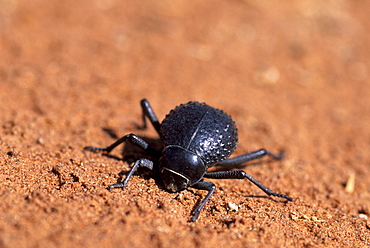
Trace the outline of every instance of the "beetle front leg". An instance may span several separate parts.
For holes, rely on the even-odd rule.
[[[108,187],[109,192],[110,191],[114,188],[123,188],[127,186],[129,180],[133,175],[139,166],[148,168],[151,170],[153,170],[153,163],[151,160],[143,158],[140,158],[142,159],[137,160],[134,164],[124,180],[121,183],[113,184]]]
[[[149,154],[157,157],[160,153],[156,150],[153,148],[146,142],[141,138],[134,134],[129,134],[122,137],[109,146],[105,148],[102,148],[90,146],[84,147],[84,150],[101,151],[109,153],[115,148],[119,145],[127,141],[138,147],[139,147],[148,152]]]
[[[191,222],[195,222],[199,216],[200,213],[206,203],[210,198],[214,192],[216,187],[213,183],[207,182],[199,182],[195,184],[191,186],[191,187],[202,190],[208,190],[208,194],[205,197],[192,213],[193,215],[193,217],[188,221]]]
[[[243,179],[247,178],[249,180],[253,183],[268,195],[270,195],[287,199],[287,200],[292,201],[292,198],[286,195],[282,194],[276,193],[269,189],[252,177],[252,176],[241,170],[232,170],[234,171],[229,171],[211,172],[205,173],[204,177],[208,178],[221,179]]]

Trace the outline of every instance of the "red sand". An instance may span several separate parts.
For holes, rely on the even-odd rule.
[[[370,62],[369,3],[356,1],[290,1],[273,5],[268,1],[133,1],[35,1],[14,0],[0,2],[0,122],[0,247],[164,247],[370,247],[370,93],[369,76]],[[238,124],[239,144],[234,156],[264,147],[273,151],[286,150],[286,158],[282,161],[263,160],[247,165],[244,169],[274,191],[292,196],[294,201],[288,203],[269,197],[246,180],[210,180],[218,186],[216,192],[200,215],[198,222],[189,224],[190,213],[206,193],[192,188],[173,195],[162,189],[148,174],[133,177],[125,190],[106,191],[106,187],[120,179],[119,173],[128,171],[130,163],[82,150],[85,145],[107,146],[115,139],[102,130],[108,128],[119,136],[133,132],[143,137],[158,138],[152,127],[145,131],[136,130],[134,124],[141,121],[140,99],[145,97],[150,101],[160,119],[178,104],[193,100],[206,102],[229,113]],[[122,151],[120,147],[112,153],[120,158]],[[237,210],[230,208],[230,204],[239,206]]]

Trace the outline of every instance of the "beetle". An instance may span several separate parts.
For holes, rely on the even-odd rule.
[[[143,158],[136,160],[124,180],[120,183],[113,184],[108,187],[110,191],[115,188],[124,188],[138,167],[145,167],[159,174],[166,189],[171,192],[179,192],[189,187],[209,191],[192,213],[189,222],[195,222],[206,203],[215,191],[216,187],[213,183],[203,181],[203,178],[224,179],[248,179],[268,195],[283,198],[292,202],[292,198],[286,195],[273,192],[242,170],[217,171],[207,172],[207,169],[215,165],[227,167],[238,165],[252,160],[261,158],[267,155],[279,161],[283,158],[283,152],[276,154],[266,149],[262,149],[232,158],[227,159],[235,150],[238,140],[237,128],[232,118],[223,111],[212,107],[204,103],[192,101],[178,106],[167,114],[161,124],[148,101],[144,98],[141,102],[143,125],[138,127],[146,130],[148,118],[162,140],[164,147],[162,151],[157,151],[141,138],[131,133],[120,138],[108,147],[102,148],[88,146],[83,149],[109,153],[120,144],[128,142],[142,149],[154,159],[159,160],[158,164],[149,159]]]

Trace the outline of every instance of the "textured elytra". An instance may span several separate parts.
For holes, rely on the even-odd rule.
[[[221,110],[212,107],[204,103],[196,102],[190,102],[186,104],[182,104],[170,111],[170,112],[163,121],[161,127],[162,139],[165,145],[177,145],[187,149],[195,153],[202,158],[206,165],[209,167],[225,159],[231,155],[237,146],[237,130],[234,122],[231,117]]]

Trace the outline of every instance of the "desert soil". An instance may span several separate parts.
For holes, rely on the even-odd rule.
[[[4,0],[0,3],[0,247],[370,247],[370,33],[370,2],[360,1],[227,1],[119,1],[115,0],[49,1]],[[195,223],[187,223],[191,212],[207,192],[190,188],[179,193],[168,193],[157,178],[144,169],[138,171],[125,190],[116,189],[110,192],[105,187],[122,180],[136,157],[143,155],[141,151],[122,146],[113,151],[111,156],[82,151],[85,145],[106,146],[125,134],[134,133],[159,146],[158,136],[151,125],[147,130],[138,130],[135,124],[142,124],[140,102],[143,97],[149,100],[161,121],[173,107],[191,100],[205,102],[230,114],[238,125],[239,143],[234,156],[262,148],[276,152],[285,150],[285,160],[276,161],[266,158],[244,165],[243,169],[274,191],[291,196],[294,200],[290,202],[266,195],[247,180],[208,180],[218,187]]]

